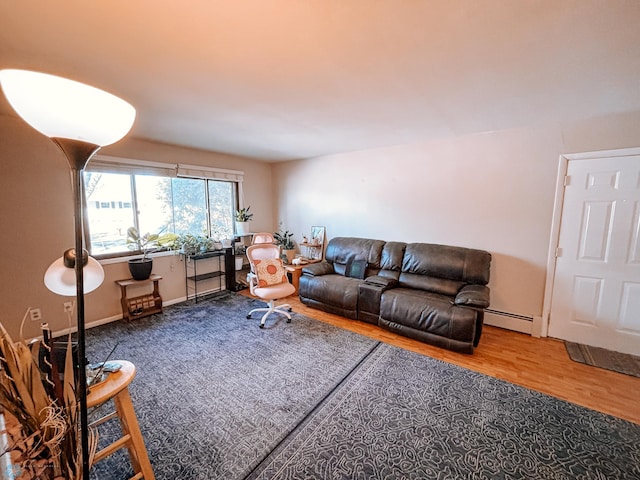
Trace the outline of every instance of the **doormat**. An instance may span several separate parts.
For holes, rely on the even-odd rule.
[[[569,342],[565,342],[566,349],[571,359],[577,362],[637,377],[640,377],[640,357],[628,354],[607,350],[602,348]]]

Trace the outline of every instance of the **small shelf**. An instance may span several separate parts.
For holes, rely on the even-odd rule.
[[[313,244],[306,242],[304,242],[299,245],[306,249],[307,255],[306,255],[310,260],[318,261],[322,260],[323,243],[319,243]]]
[[[140,318],[149,316],[158,313],[162,313],[162,299],[160,295],[158,283],[163,277],[153,274],[147,280],[135,280],[132,278],[120,280],[114,282],[121,287],[121,305],[124,320],[129,321],[135,318]],[[153,292],[133,297],[128,297],[127,287],[132,286],[153,284]]]
[[[188,259],[195,260],[207,259],[208,258],[217,257],[225,255],[225,251],[223,250],[213,250],[215,251],[210,251],[202,253],[195,254],[189,255],[185,255]]]
[[[185,268],[186,296],[187,300],[194,299],[197,304],[199,298],[214,293],[220,292],[224,290],[227,282],[222,278],[226,278],[226,257],[231,249],[223,249],[187,255],[184,256]],[[205,284],[205,289],[198,283],[213,279],[218,279],[217,285],[209,283]]]
[[[210,272],[196,275],[190,276],[187,277],[188,280],[196,281],[200,281],[208,279],[220,277],[224,275],[224,272],[218,271],[212,271],[214,272]]]
[[[235,273],[236,291],[238,291],[249,287],[249,283],[247,281],[247,277],[251,268],[247,267],[240,270],[236,270]]]

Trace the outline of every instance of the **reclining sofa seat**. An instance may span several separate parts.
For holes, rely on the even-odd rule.
[[[420,243],[385,242],[374,240],[339,237],[331,240],[327,247],[326,262],[305,266],[300,282],[300,299],[307,305],[350,318],[357,318],[374,323],[400,334],[455,351],[472,353],[480,338],[483,321],[483,310],[489,306],[489,280],[491,256],[488,252],[460,247]],[[365,279],[347,278],[349,262],[354,259],[367,259]]]
[[[303,269],[299,284],[299,295],[302,302],[309,306],[352,319],[358,319],[358,297],[359,285],[365,280],[346,276],[348,266],[353,259],[362,259],[367,261],[365,277],[379,273],[383,247],[385,242],[378,240],[338,237],[333,239],[328,243],[325,254],[325,262],[307,265]]]

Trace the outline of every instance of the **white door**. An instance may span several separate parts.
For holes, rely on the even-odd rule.
[[[561,221],[549,325],[549,336],[640,356],[640,156],[631,156],[569,161]]]

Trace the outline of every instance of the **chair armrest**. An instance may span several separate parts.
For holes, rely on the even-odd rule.
[[[256,274],[250,271],[247,275],[246,279],[248,284],[249,284],[250,291],[252,295],[254,294],[254,290],[258,283]]]
[[[457,294],[454,300],[454,305],[464,306],[483,309],[489,307],[490,297],[490,290],[487,286],[481,285],[465,285]]]
[[[365,279],[365,284],[375,285],[384,289],[385,290],[394,287],[398,284],[398,280],[392,278],[380,276],[376,275],[377,276],[370,276]]]
[[[302,272],[303,274],[313,276],[318,276],[322,275],[333,274],[334,270],[332,264],[325,261],[321,261],[323,262],[309,264],[303,267]]]

